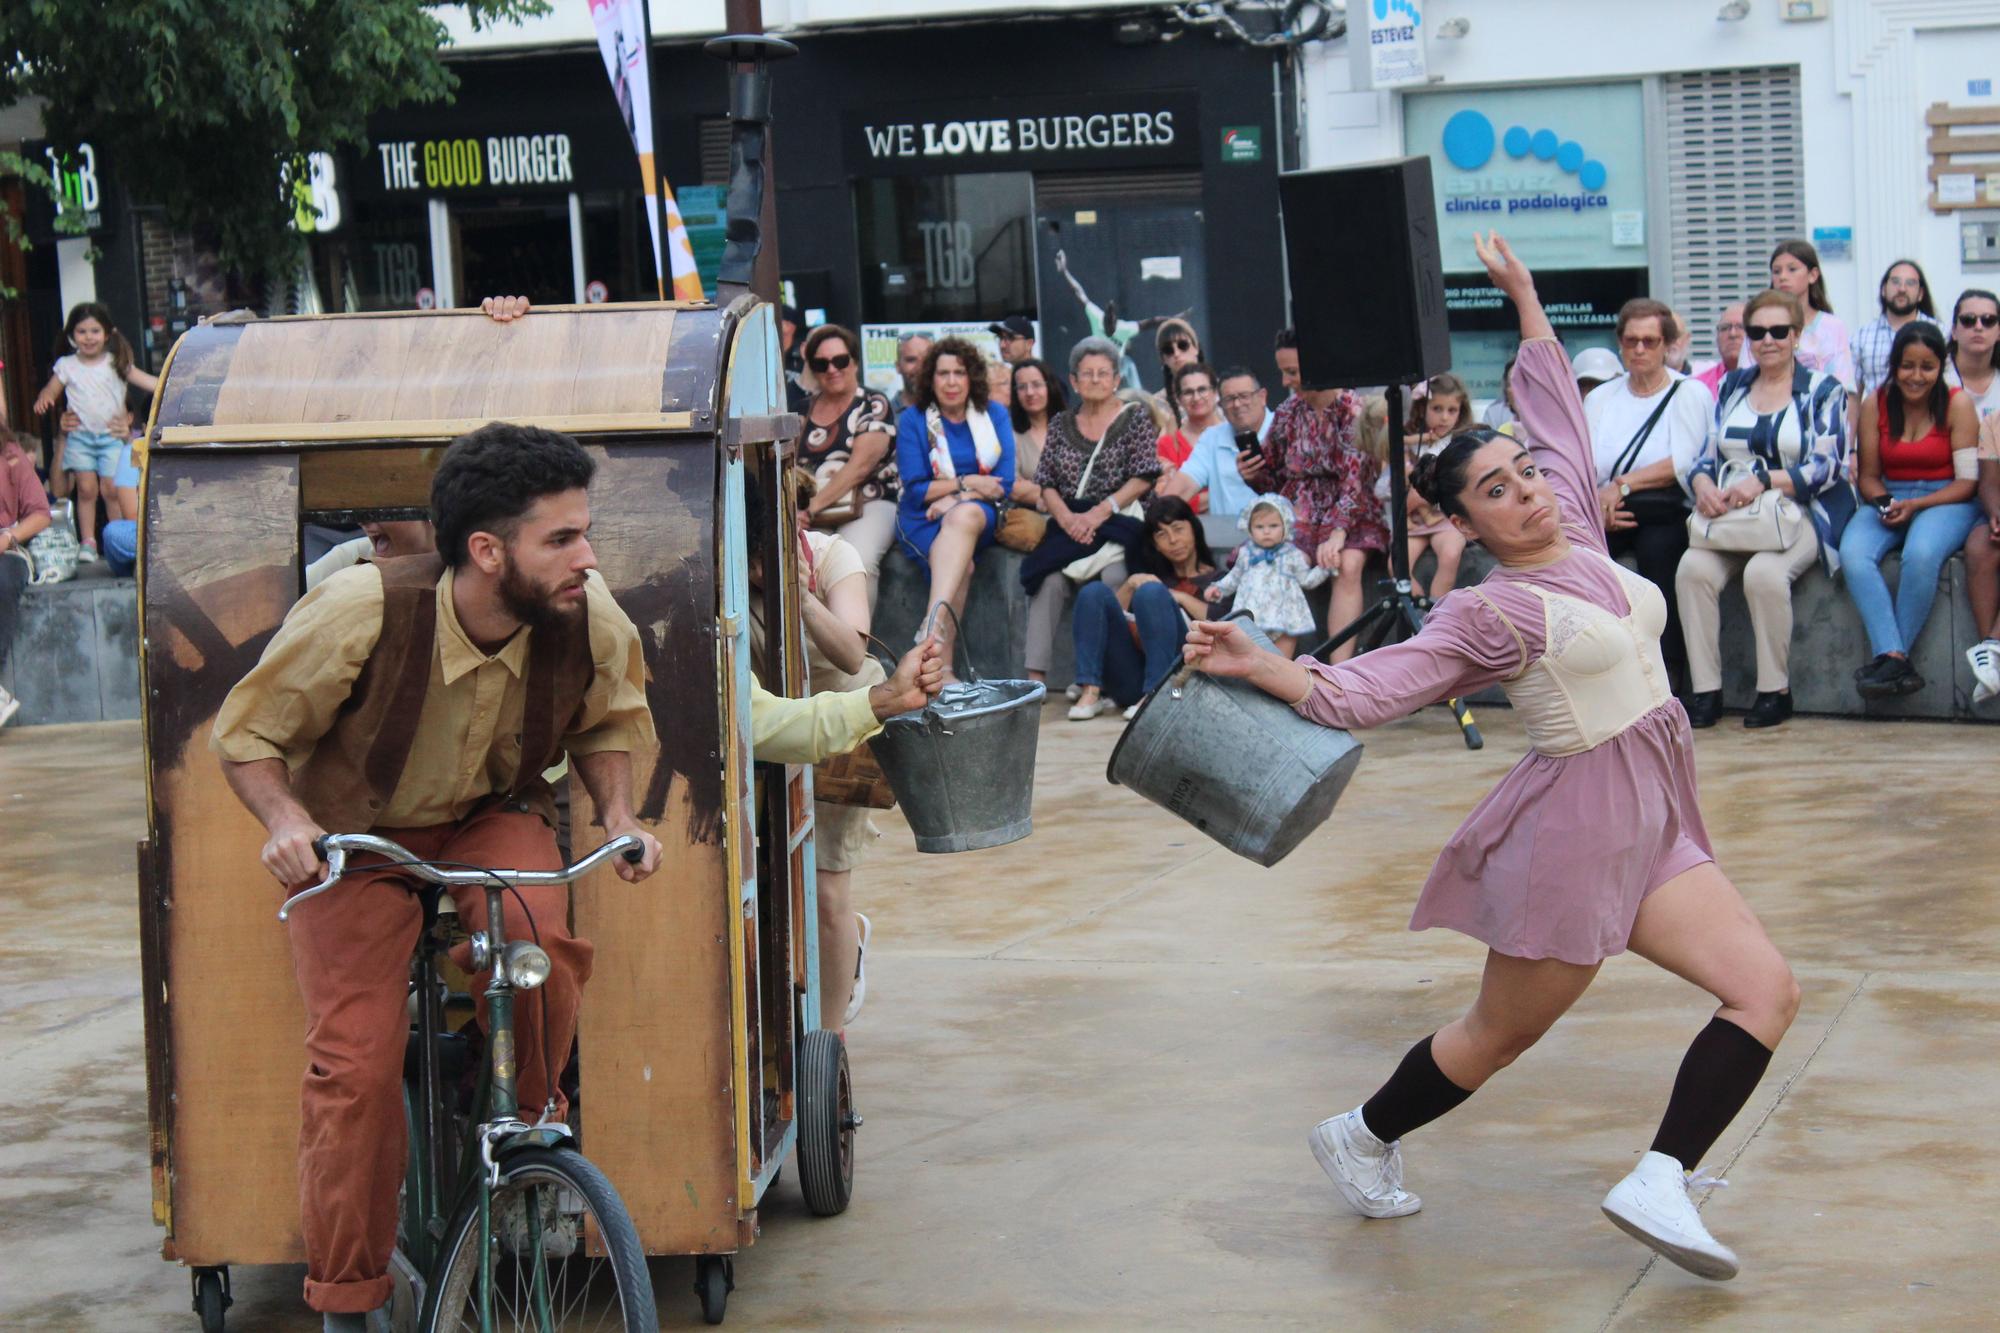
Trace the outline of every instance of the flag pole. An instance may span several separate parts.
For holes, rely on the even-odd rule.
[[[652,132],[653,154],[653,193],[647,196],[647,204],[654,214],[648,218],[651,234],[661,237],[656,256],[656,282],[660,301],[668,299],[667,278],[672,269],[671,238],[665,207],[665,174],[660,168],[662,143],[657,112],[658,98],[655,94],[653,51],[654,44],[649,0],[641,0],[643,55],[647,71],[648,97],[646,111]]]

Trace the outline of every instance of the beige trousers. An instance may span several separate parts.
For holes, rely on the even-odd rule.
[[[1753,632],[1757,670],[1756,690],[1761,693],[1785,692],[1789,686],[1788,668],[1793,619],[1791,584],[1819,558],[1819,543],[1810,521],[1790,548],[1780,552],[1761,552],[1751,555],[1725,553],[1691,547],[1683,555],[1676,574],[1676,592],[1687,651],[1692,690],[1700,694],[1721,689],[1721,671],[1719,598],[1729,581],[1741,574]]]
[[[836,534],[851,544],[859,554],[868,579],[869,605],[872,613],[878,599],[880,566],[887,551],[896,540],[898,509],[896,501],[872,500],[864,504],[859,516],[835,529]]]

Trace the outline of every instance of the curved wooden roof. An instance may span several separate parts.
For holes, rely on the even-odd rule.
[[[157,447],[210,447],[284,442],[292,447],[387,439],[448,439],[493,420],[529,422],[574,434],[632,431],[712,431],[716,428],[719,375],[731,313],[706,304],[662,302],[542,307],[507,325],[488,319],[477,309],[308,316],[199,325],[179,339],[163,375],[152,437]]]

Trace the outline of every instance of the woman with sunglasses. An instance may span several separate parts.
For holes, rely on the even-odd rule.
[[[1805,310],[1796,341],[1796,358],[1807,370],[1823,372],[1835,378],[1850,395],[1856,390],[1856,372],[1848,329],[1833,313],[1815,249],[1807,240],[1795,238],[1779,243],[1769,261],[1772,289],[1791,295]],[[1748,369],[1758,365],[1754,347],[1746,340],[1739,355],[1738,367]]]
[[[1201,362],[1202,352],[1199,341],[1191,325],[1182,316],[1172,316],[1163,321],[1156,334],[1156,346],[1162,371],[1163,387],[1155,399],[1177,426],[1184,421],[1184,413],[1179,404],[1177,374],[1183,367]]]
[[[807,386],[812,390],[798,444],[798,465],[813,475],[818,489],[803,514],[814,527],[833,530],[857,551],[867,576],[870,607],[877,597],[880,561],[894,540],[900,488],[896,461],[891,452],[896,425],[888,397],[861,384],[857,336],[841,326],[826,324],[813,329],[803,344]]]
[[[1951,320],[1946,379],[1972,397],[1980,420],[1978,499],[1986,520],[1975,525],[1964,546],[1969,594],[1974,613],[1975,630],[1982,638],[1966,653],[1975,675],[1974,704],[1980,704],[2000,694],[2000,297],[1988,290],[1968,289],[1958,297]]]
[[[1841,382],[1826,372],[1809,369],[1798,359],[1799,339],[1808,314],[1801,300],[1775,287],[1752,298],[1745,306],[1745,338],[1755,367],[1733,371],[1722,381],[1712,430],[1693,459],[1676,456],[1676,467],[1700,515],[1713,518],[1750,505],[1767,489],[1791,498],[1811,517],[1788,548],[1745,555],[1692,547],[1681,558],[1675,582],[1692,688],[1687,708],[1693,727],[1714,726],[1721,708],[1720,592],[1740,574],[1752,626],[1757,667],[1756,699],[1743,724],[1751,728],[1775,727],[1790,718],[1789,654],[1793,622],[1790,586],[1818,558],[1830,575],[1838,569],[1839,538],[1853,512],[1853,498],[1844,477],[1847,395]],[[1725,464],[1742,477],[1725,488],[1720,483]]]

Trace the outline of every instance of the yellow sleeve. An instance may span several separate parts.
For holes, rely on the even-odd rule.
[[[370,563],[338,571],[292,607],[255,666],[232,689],[218,712],[209,748],[226,761],[245,762],[277,757],[296,770],[330,727],[381,634],[384,601],[380,572]]]
[[[868,700],[869,689],[822,693],[801,700],[774,695],[753,682],[751,707],[754,757],[759,761],[789,763],[816,763],[831,756],[851,751],[882,729]]]
[[[645,665],[639,633],[631,620],[618,605],[600,576],[593,570],[585,584],[595,671],[585,698],[579,727],[564,739],[564,748],[573,755],[606,751],[633,752],[655,744],[656,734],[645,690]]]

